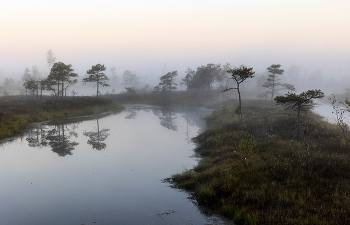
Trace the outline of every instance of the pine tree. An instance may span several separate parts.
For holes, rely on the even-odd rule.
[[[174,72],[169,72],[161,77],[160,78],[161,81],[158,86],[155,87],[155,90],[165,91],[167,92],[172,91],[177,89],[177,84],[175,82],[175,78],[178,74],[177,71],[172,71]]]
[[[239,105],[235,111],[235,113],[239,115],[241,120],[242,120],[242,110],[241,112],[242,106],[241,99],[240,84],[244,82],[246,79],[255,77],[254,76],[255,72],[251,71],[254,69],[252,68],[248,68],[243,65],[242,64],[239,68],[229,69],[227,72],[231,75],[237,86],[235,87],[237,88],[230,88],[226,87],[226,89],[221,92],[223,92],[235,89],[238,91],[239,99]]]
[[[54,92],[57,97],[61,96],[63,98],[65,92],[68,88],[68,87],[73,85],[77,83],[77,79],[73,79],[71,78],[78,77],[78,74],[72,72],[75,70],[71,68],[72,66],[71,64],[67,65],[61,62],[56,62],[52,67],[49,75],[47,79],[47,84],[48,90],[50,90]],[[57,90],[55,87],[57,84]]]
[[[283,87],[282,89],[286,89],[290,91],[295,91],[295,89],[294,85],[285,83],[282,84],[280,81],[281,80],[278,76],[278,75],[282,75],[284,72],[284,70],[279,68],[282,66],[279,64],[272,64],[271,66],[267,68],[267,69],[269,73],[266,82],[261,86],[269,89],[271,90],[266,92],[271,95],[271,100],[273,100],[276,92],[281,89],[278,89],[276,88],[279,86]]]
[[[84,78],[83,81],[84,83],[91,82],[96,82],[97,92],[96,96],[100,95],[99,94],[99,87],[100,85],[104,87],[107,86],[111,86],[106,82],[109,80],[107,76],[105,75],[103,71],[107,70],[105,66],[100,64],[96,64],[94,67],[93,65],[91,69],[87,71],[88,77]]]

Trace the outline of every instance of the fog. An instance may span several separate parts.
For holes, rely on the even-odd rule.
[[[53,49],[57,61],[72,65],[74,72],[78,73],[80,80],[86,75],[86,71],[99,62],[107,67],[105,73],[109,78],[113,78],[109,68],[115,67],[119,85],[122,81],[122,75],[125,70],[129,70],[136,73],[139,78],[141,87],[148,83],[152,88],[159,83],[159,78],[168,72],[174,71],[178,71],[178,81],[185,76],[185,69],[190,68],[196,70],[196,68],[209,63],[221,63],[222,65],[228,62],[234,67],[238,67],[243,64],[249,67],[253,67],[256,73],[255,76],[249,83],[253,86],[261,87],[261,83],[266,78],[261,76],[267,72],[266,68],[273,64],[281,64],[281,68],[285,70],[284,74],[280,77],[282,82],[293,84],[296,88],[297,93],[310,89],[320,89],[328,95],[334,93],[344,93],[345,89],[350,87],[350,55],[340,51],[316,52],[304,52],[287,54],[287,52],[279,51],[265,53],[264,51],[220,52],[215,52],[212,54],[185,53],[181,54],[163,53],[151,53],[148,55],[145,53],[129,53],[122,56],[110,53],[105,55],[100,51],[101,58],[97,53],[93,54],[84,54],[77,52],[70,54]],[[49,73],[48,65],[46,61],[46,50],[32,57],[25,56],[14,58],[1,68],[0,86],[2,86],[6,78],[12,78],[16,81],[20,80],[25,68],[32,70],[32,66],[37,65],[42,77],[46,77]],[[101,94],[116,88],[112,86],[101,89]],[[90,92],[80,92],[79,95],[91,95],[95,93],[92,87]],[[81,82],[72,87],[72,89],[78,89],[82,86]],[[123,87],[116,90],[117,92],[124,91]],[[298,70],[293,72],[293,68]],[[182,89],[179,85],[178,89]]]
[[[119,81],[125,69],[135,72],[145,84],[156,85],[159,81],[159,77],[168,72],[176,70],[181,78],[187,68],[195,69],[202,65],[224,63],[229,62],[234,68],[243,64],[254,69],[257,74],[263,74],[271,64],[281,64],[285,72],[294,65],[302,69],[297,79],[292,79],[285,74],[281,78],[296,86],[298,92],[313,88],[322,89],[325,93],[342,92],[348,85],[348,78],[350,74],[350,31],[348,27],[350,19],[350,2],[341,0],[303,1],[284,2],[271,0],[262,2],[255,0],[245,2],[222,0],[216,2],[208,1],[165,1],[151,0],[146,3],[138,0],[124,2],[103,0],[97,4],[93,1],[85,1],[83,5],[76,2],[62,1],[59,5],[39,0],[30,1],[14,0],[3,5],[4,12],[0,16],[0,28],[2,32],[0,47],[0,87],[7,76],[19,81],[25,69],[36,65],[43,76],[49,74],[49,67],[46,61],[46,52],[51,48],[57,60],[70,65],[81,78],[85,76],[87,70],[98,63],[107,66],[106,75],[110,76],[109,69],[115,67]]]

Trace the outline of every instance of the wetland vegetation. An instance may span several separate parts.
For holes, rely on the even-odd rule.
[[[350,176],[349,155],[350,147],[347,135],[346,140],[337,125],[324,122],[321,117],[313,113],[302,114],[299,120],[295,111],[285,111],[283,107],[277,106],[273,101],[261,100],[252,100],[245,103],[245,118],[242,122],[234,113],[234,108],[226,106],[216,110],[212,115],[206,118],[209,128],[193,139],[197,145],[195,152],[202,157],[198,165],[181,173],[173,175],[171,181],[175,187],[189,190],[200,205],[204,205],[215,210],[219,213],[232,219],[238,224],[350,224]],[[227,105],[235,105],[231,100]]]
[[[279,76],[283,74],[279,64],[274,64],[268,68],[269,74],[261,86],[265,88],[265,92],[259,94],[260,88],[248,90],[241,85],[244,98],[241,99],[240,84],[248,78],[254,78],[252,68],[243,67],[231,69],[229,64],[221,65],[210,64],[197,68],[197,72],[188,68],[181,84],[186,86],[186,90],[175,91],[177,71],[169,72],[160,78],[160,83],[152,89],[148,84],[143,88],[137,87],[137,77],[133,72],[124,73],[126,91],[118,94],[100,94],[98,87],[95,95],[101,97],[65,97],[63,81],[51,79],[51,90],[57,97],[39,96],[39,85],[33,85],[38,96],[4,96],[0,98],[0,138],[8,137],[22,132],[29,123],[52,119],[94,114],[107,111],[124,109],[121,104],[143,104],[165,106],[166,110],[154,110],[154,114],[161,120],[160,124],[170,130],[177,131],[177,126],[173,122],[172,106],[188,106],[192,107],[203,106],[215,109],[213,113],[205,118],[208,129],[192,139],[196,145],[195,153],[201,158],[195,167],[173,175],[168,181],[176,188],[189,191],[197,203],[233,220],[237,224],[350,224],[350,171],[349,162],[350,140],[349,129],[345,119],[350,109],[350,103],[346,98],[349,92],[339,96],[343,109],[334,103],[340,103],[334,97],[331,102],[338,121],[334,124],[328,123],[320,116],[310,111],[312,99],[324,97],[324,93],[316,89],[296,94],[294,85],[280,82]],[[100,136],[99,123],[97,119],[97,131],[83,132],[91,139],[89,143],[96,149],[104,149],[105,145],[98,142],[104,138]],[[103,74],[98,71],[93,73],[97,78],[91,77],[85,82],[97,82],[97,87]],[[125,119],[135,119],[136,115],[135,110],[130,109],[125,111]],[[278,86],[289,92],[283,96],[277,96]],[[236,88],[239,96],[234,99],[228,91]],[[289,109],[277,104],[289,105]],[[229,78],[238,78],[232,83]],[[246,69],[250,73],[243,73]]]
[[[89,115],[107,111],[119,110],[123,109],[123,106],[111,100],[93,97],[66,97],[62,99],[46,96],[42,96],[41,103],[38,104],[36,97],[32,96],[2,96],[0,99],[0,138],[9,137],[23,132],[23,131],[30,123],[59,118],[71,117]]]

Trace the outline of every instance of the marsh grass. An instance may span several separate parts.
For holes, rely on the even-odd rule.
[[[23,132],[23,131],[30,123],[59,118],[89,115],[107,111],[111,111],[123,109],[123,106],[108,99],[105,99],[93,97],[67,97],[62,100],[46,96],[44,96],[42,103],[38,105],[35,97],[27,96],[8,96],[4,97],[0,97],[0,138],[9,137]]]
[[[216,210],[221,214],[232,219],[238,224],[350,224],[350,183],[349,146],[342,144],[342,139],[337,126],[322,121],[319,116],[310,113],[302,119],[307,122],[307,132],[301,135],[295,112],[287,112],[268,101],[250,101],[243,110],[245,110],[244,122],[240,122],[232,113],[235,107],[218,110],[206,119],[210,127],[194,139],[197,145],[196,152],[203,157],[197,166],[190,170],[172,176],[172,180],[177,187],[192,191],[194,197],[199,204]],[[309,155],[305,150],[306,146],[305,141],[309,147]]]

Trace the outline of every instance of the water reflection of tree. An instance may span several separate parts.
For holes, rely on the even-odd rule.
[[[88,137],[91,138],[86,142],[91,145],[92,145],[93,149],[101,150],[106,148],[106,144],[102,142],[109,136],[109,135],[108,131],[111,129],[104,129],[100,130],[99,125],[99,121],[97,118],[97,131],[88,132],[84,132],[83,134]]]
[[[153,112],[156,116],[158,116],[161,122],[160,123],[163,127],[168,128],[166,129],[177,131],[178,127],[175,122],[175,119],[177,119],[176,114],[176,113],[169,109],[163,108],[159,109],[154,109]]]
[[[191,126],[195,126],[195,121],[194,123],[193,117],[192,119],[187,111],[184,113],[182,113],[182,117],[185,119],[186,123],[186,138],[187,142],[191,142],[190,138],[189,129],[188,130],[189,125]]]
[[[29,133],[29,137],[26,138],[26,139],[28,142],[28,146],[30,147],[41,148],[47,146],[47,144],[46,140],[42,137],[45,136],[45,130],[40,128],[38,128],[31,130]]]
[[[135,119],[137,115],[137,113],[135,109],[128,109],[126,110],[127,114],[125,117],[125,119]]]
[[[68,140],[73,136],[77,137],[77,133],[75,131],[74,133],[74,128],[72,129],[68,129],[70,128],[66,125],[63,124],[59,125],[54,125],[54,128],[48,131],[44,138],[48,143],[52,149],[52,151],[63,157],[67,155],[72,155],[71,151],[75,149],[75,145],[76,147],[80,143],[73,141]],[[68,132],[68,135],[65,131],[65,127]]]
[[[75,148],[79,143],[72,141],[68,140],[73,136],[77,137],[79,135],[75,131],[76,125],[72,124],[68,125],[61,124],[57,125],[49,126],[53,127],[47,130],[41,128],[37,128],[31,131],[29,135],[26,139],[28,142],[28,146],[31,147],[40,148],[48,146],[52,147],[52,151],[63,157],[67,155],[72,155],[71,151],[75,149]]]
[[[142,111],[147,112],[151,111],[149,109],[142,106],[139,106],[135,108],[128,108],[124,111],[128,114],[125,117],[125,119],[135,119],[137,116],[137,111]]]

